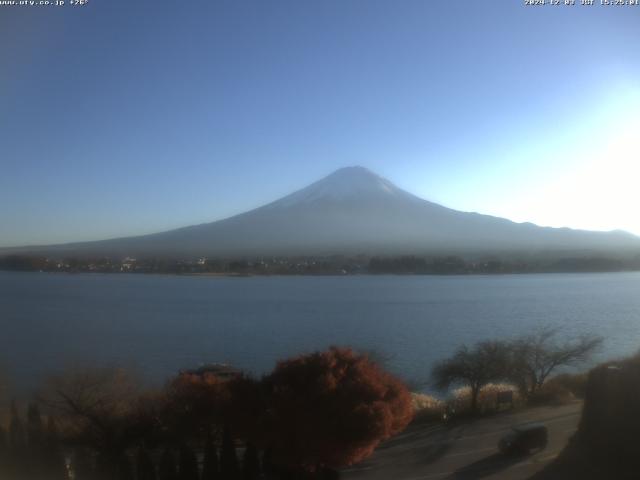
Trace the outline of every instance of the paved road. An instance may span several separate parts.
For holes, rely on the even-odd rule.
[[[538,407],[511,414],[503,414],[454,426],[412,426],[400,435],[383,444],[370,459],[343,472],[343,478],[350,480],[462,480],[484,479],[517,480],[526,479],[542,468],[562,450],[577,427],[582,406],[581,402],[559,407]],[[497,444],[500,438],[509,431],[511,426],[532,421],[540,421],[547,425],[549,432],[549,441],[546,449],[524,457],[508,458],[498,453]]]

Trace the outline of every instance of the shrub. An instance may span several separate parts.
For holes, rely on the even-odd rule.
[[[530,395],[528,400],[530,405],[560,405],[568,403],[575,399],[574,395],[563,384],[551,380],[547,382],[534,393]]]
[[[586,388],[587,374],[561,374],[550,379],[537,391],[529,399],[531,404],[536,405],[551,404],[556,405],[568,403],[578,398],[584,398]]]
[[[224,423],[225,412],[231,402],[228,381],[213,374],[201,374],[181,373],[168,384],[165,390],[165,403],[163,408],[162,417],[167,429],[174,437],[183,438],[195,437],[206,438],[216,428]]]
[[[302,356],[279,363],[272,374],[265,379],[264,383],[267,393],[270,431],[269,446],[273,448],[274,461],[288,467],[301,468],[312,471],[328,467],[337,468],[358,462],[369,456],[380,442],[403,430],[413,417],[411,395],[404,384],[383,370],[366,356],[347,349],[334,347],[326,351]]]
[[[553,383],[561,385],[577,398],[583,399],[585,395],[588,375],[587,373],[581,373],[579,374],[561,374],[551,379],[548,383]]]
[[[445,412],[446,403],[430,395],[419,393],[411,393],[412,406],[416,421],[437,421],[442,419]]]
[[[523,400],[518,390],[515,386],[508,384],[496,384],[490,383],[481,388],[477,400],[477,412],[484,414],[498,411],[497,397],[499,393],[508,391],[512,392],[514,405],[521,404]],[[470,387],[463,387],[455,390],[447,403],[450,410],[453,410],[457,416],[462,416],[474,414],[472,406],[472,393]]]

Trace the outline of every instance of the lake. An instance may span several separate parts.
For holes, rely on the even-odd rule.
[[[158,382],[180,369],[212,362],[224,362],[258,373],[269,371],[278,359],[335,345],[350,345],[362,349],[379,351],[389,357],[389,368],[413,381],[426,380],[432,363],[451,354],[458,345],[483,339],[507,338],[546,325],[562,327],[561,335],[569,339],[584,332],[604,335],[606,344],[593,361],[635,353],[640,347],[640,273],[572,274],[481,276],[356,276],[334,277],[251,277],[247,278],[111,274],[60,274],[0,272],[0,364],[9,374],[15,389],[32,389],[46,375],[74,365],[122,365],[135,367],[151,381]]]

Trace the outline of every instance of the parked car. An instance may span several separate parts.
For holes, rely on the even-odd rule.
[[[534,449],[543,449],[547,446],[548,432],[547,427],[541,423],[529,423],[513,427],[511,432],[504,436],[499,442],[499,448],[502,453],[507,454],[527,454]]]

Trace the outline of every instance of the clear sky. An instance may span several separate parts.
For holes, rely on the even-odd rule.
[[[640,231],[640,6],[524,6],[524,1],[433,0],[205,1],[90,0],[86,7],[0,6],[0,245],[35,244],[106,238],[151,232],[219,219],[264,204],[346,165],[364,165],[419,196],[462,210],[486,213],[543,225]]]

